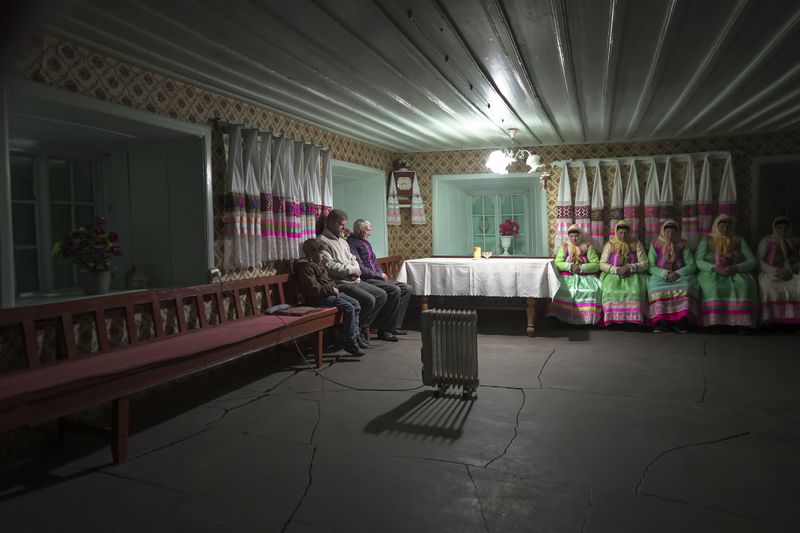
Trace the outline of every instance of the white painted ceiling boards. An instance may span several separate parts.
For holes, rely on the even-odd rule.
[[[508,146],[507,128],[518,128],[517,141],[521,146],[703,136],[789,129],[800,127],[800,2],[793,0],[381,0],[229,0],[86,0],[43,3],[40,17],[46,30],[123,59],[259,104],[341,134],[396,151],[426,151]]]

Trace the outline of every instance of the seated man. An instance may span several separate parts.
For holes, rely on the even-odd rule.
[[[365,355],[358,344],[359,332],[358,325],[360,310],[360,305],[358,301],[348,295],[340,293],[322,265],[322,245],[317,239],[308,239],[303,244],[303,251],[308,261],[295,261],[295,278],[299,288],[309,305],[320,307],[329,306],[337,307],[343,314],[343,322],[345,342],[344,350],[353,355]]]
[[[387,293],[381,289],[368,283],[361,283],[360,275],[361,271],[356,258],[352,253],[346,240],[340,235],[347,226],[347,213],[338,209],[333,209],[327,217],[325,230],[318,238],[323,246],[322,258],[324,266],[340,291],[356,299],[361,306],[360,327],[362,333],[358,340],[361,348],[370,346],[364,332],[374,324],[378,329],[378,339],[388,341],[398,341],[397,337],[391,333],[396,323],[396,307],[386,307]]]
[[[360,266],[361,280],[381,288],[387,295],[386,306],[397,307],[397,320],[391,333],[403,335],[407,333],[401,330],[402,325],[408,306],[411,294],[409,285],[401,282],[391,281],[378,264],[376,256],[368,240],[371,234],[372,228],[371,223],[364,219],[359,219],[354,223],[352,233],[348,236],[347,241]]]

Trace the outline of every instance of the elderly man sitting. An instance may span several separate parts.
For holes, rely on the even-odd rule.
[[[343,210],[333,209],[329,214],[326,221],[326,228],[318,238],[323,245],[322,260],[330,278],[334,281],[339,291],[358,300],[361,308],[359,324],[362,334],[357,343],[363,348],[370,346],[364,332],[374,324],[378,329],[378,339],[386,341],[398,341],[397,337],[391,333],[396,325],[396,306],[385,306],[387,299],[387,293],[377,286],[360,282],[361,271],[357,258],[353,255],[347,242],[341,235],[347,227],[348,216]]]
[[[385,307],[393,307],[397,309],[397,317],[395,325],[391,332],[396,335],[404,335],[407,333],[401,330],[402,325],[408,306],[411,294],[409,285],[401,282],[391,281],[378,264],[376,256],[371,245],[368,240],[371,234],[372,228],[371,223],[364,219],[358,219],[354,224],[352,233],[347,239],[351,251],[358,260],[362,280],[378,287],[386,292],[387,296]]]

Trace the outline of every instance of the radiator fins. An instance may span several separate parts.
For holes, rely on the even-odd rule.
[[[477,313],[473,310],[458,310],[432,309],[421,312],[423,381],[425,385],[437,387],[436,394],[451,387],[461,387],[465,398],[472,398],[479,384],[478,376],[477,345]]]

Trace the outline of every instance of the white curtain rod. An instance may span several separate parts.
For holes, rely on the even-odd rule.
[[[636,161],[649,162],[649,161],[662,162],[669,160],[683,161],[694,160],[702,160],[707,156],[711,159],[726,159],[731,156],[730,152],[724,151],[710,151],[708,152],[702,152],[666,155],[653,155],[611,158],[577,159],[559,160],[551,162],[551,167],[561,166],[565,163],[569,166],[578,166],[582,163],[587,166],[593,165],[597,163],[610,165],[621,164],[625,164],[629,165]]]
[[[313,145],[318,147],[324,151],[328,151],[332,150],[328,147],[316,144],[311,141],[307,140],[292,139],[279,132],[275,131],[269,132],[256,127],[241,123],[232,122],[220,119],[216,119],[215,122],[222,130],[228,130],[230,127],[237,126],[244,130],[255,130],[261,133],[270,133],[275,138],[286,138],[292,140],[297,140],[309,145]]]

